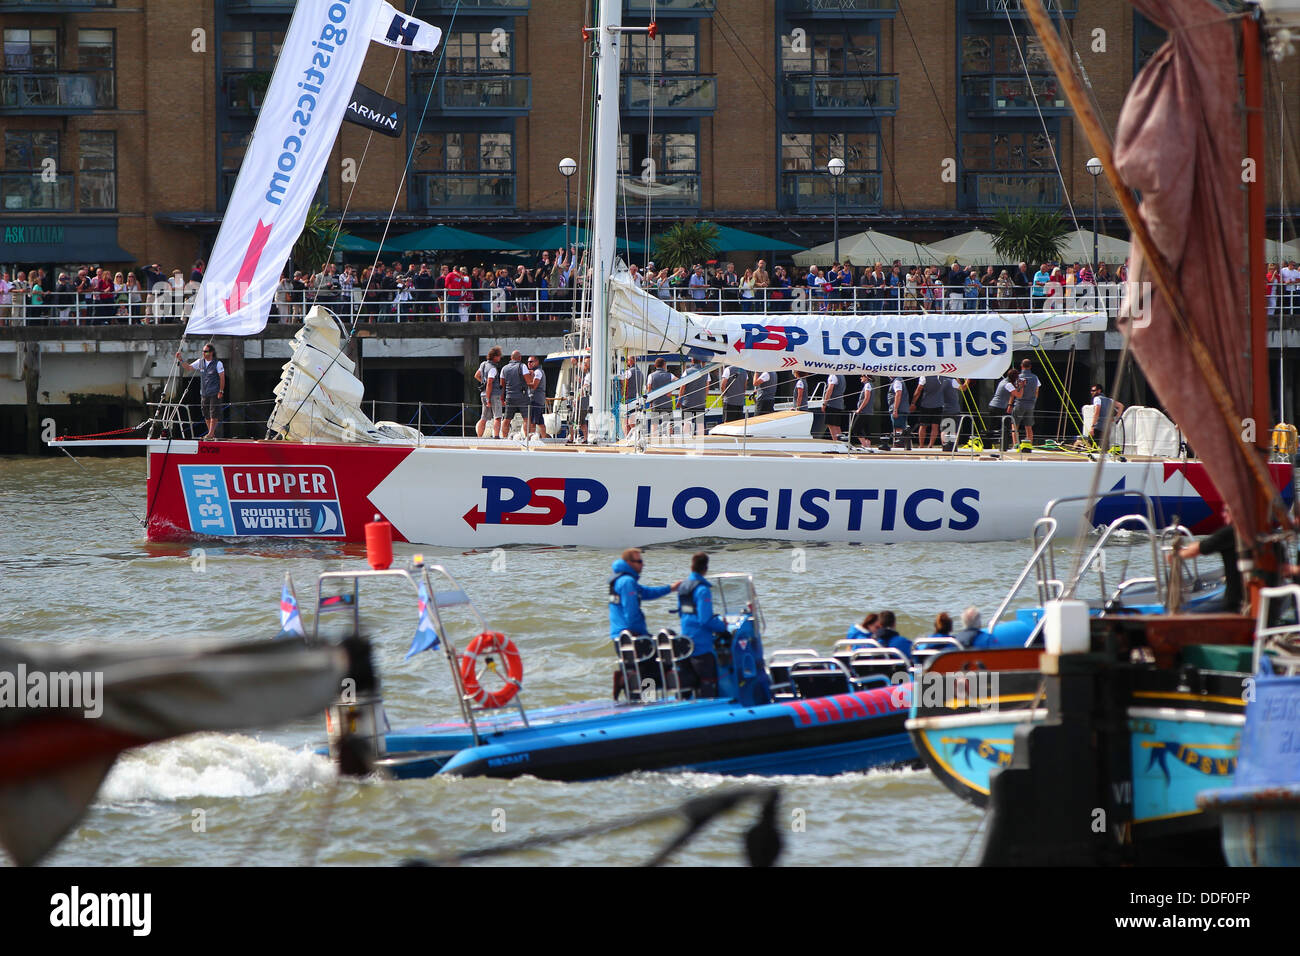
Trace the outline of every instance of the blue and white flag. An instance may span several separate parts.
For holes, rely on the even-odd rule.
[[[371,41],[412,52],[435,52],[442,40],[442,31],[434,26],[398,10],[381,0],[374,23]]]
[[[283,585],[280,607],[281,630],[277,637],[305,636],[296,596],[293,590],[290,576],[286,572]]]
[[[432,621],[428,606],[428,594],[424,581],[420,580],[418,592],[419,612],[419,623],[410,648],[404,658],[409,659],[416,654],[429,649],[437,649],[440,645],[439,638]]]

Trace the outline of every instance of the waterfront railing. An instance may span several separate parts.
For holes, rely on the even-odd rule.
[[[898,314],[1045,311],[1105,312],[1111,320],[1117,319],[1126,287],[1121,282],[1064,286],[1051,295],[1036,296],[1021,288],[1013,295],[1000,295],[995,287],[970,294],[962,287],[933,286],[928,293],[855,287],[837,288],[829,295],[802,288],[755,290],[751,298],[731,289],[648,291],[684,312],[775,317],[814,314]],[[575,312],[574,290],[488,288],[457,292],[438,290],[354,290],[278,290],[269,321],[297,324],[314,305],[321,304],[349,323],[569,320]],[[55,291],[36,296],[25,290],[11,290],[7,302],[0,300],[0,325],[85,325],[182,323],[189,317],[197,282],[179,289],[163,284],[156,291],[128,290],[100,299],[97,295]],[[1299,283],[1275,290],[1268,298],[1268,316],[1300,316],[1300,287]]]

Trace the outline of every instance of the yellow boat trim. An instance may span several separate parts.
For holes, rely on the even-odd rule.
[[[1002,695],[995,698],[984,698],[972,699],[964,703],[950,702],[945,706],[951,710],[958,710],[973,707],[984,707],[991,704],[1012,703],[1036,700],[1036,694],[1020,694],[1018,695]]]
[[[1199,702],[1214,702],[1229,705],[1238,706],[1244,709],[1246,703],[1242,698],[1199,695],[1181,692],[1135,692],[1133,697],[1142,698],[1180,700]]]
[[[1185,811],[1153,817],[1136,819],[1132,822],[1136,823],[1149,823],[1201,814],[1203,812],[1199,809]]]

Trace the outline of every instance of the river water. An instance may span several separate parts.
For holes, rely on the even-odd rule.
[[[442,779],[403,782],[337,781],[330,762],[312,751],[324,741],[323,720],[308,720],[255,733],[198,735],[153,745],[121,756],[91,810],[46,862],[69,865],[202,865],[390,864],[480,848],[662,809],[736,783],[735,778],[690,773],[645,773],[589,783]],[[0,636],[17,641],[68,645],[205,638],[259,641],[276,634],[282,575],[291,571],[303,606],[310,607],[316,573],[363,564],[360,546],[310,542],[252,542],[203,548],[147,542],[133,515],[144,512],[144,459],[0,458]],[[894,609],[905,636],[929,634],[934,614],[976,604],[989,615],[1027,559],[1026,542],[949,545],[809,546],[799,551],[774,543],[713,543],[711,570],[753,573],[767,620],[766,648],[811,647],[825,650],[868,610]],[[607,633],[606,584],[612,555],[598,550],[520,548],[484,553],[398,545],[398,561],[420,551],[458,576],[492,627],[514,638],[525,660],[525,704],[540,706],[608,695],[613,664]],[[782,863],[793,865],[953,865],[974,860],[981,814],[946,791],[928,772],[909,770],[839,776],[777,778],[782,790],[781,820],[789,822]],[[458,717],[443,656],[427,653],[403,663],[416,616],[413,598],[393,590],[390,604],[362,601],[394,725]],[[635,830],[490,859],[485,862],[529,865],[632,864],[648,858],[680,828],[680,821],[664,821]],[[749,807],[715,823],[671,858],[675,864],[734,865],[754,811]],[[649,548],[643,582],[665,584],[685,576],[694,546]],[[646,604],[651,629],[676,622],[668,599]],[[1111,574],[1143,550],[1132,543],[1111,549]]]

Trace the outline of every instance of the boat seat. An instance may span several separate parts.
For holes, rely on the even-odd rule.
[[[880,642],[873,638],[853,638],[837,641],[833,647],[830,656],[838,660],[848,668],[854,653],[859,650],[881,648]]]
[[[795,661],[816,659],[820,656],[814,649],[786,649],[775,652],[768,663],[768,672],[771,682],[771,691],[774,699],[783,698],[787,699],[795,696],[795,691],[790,679],[790,667]]]
[[[852,690],[850,674],[842,664],[833,658],[815,658],[795,661],[790,665],[789,677],[796,695],[801,698],[813,698],[848,693]]]
[[[876,647],[878,648],[862,648],[852,655],[847,666],[850,673],[856,678],[864,678],[874,676],[882,676],[892,679],[893,675],[900,671],[907,671],[910,665],[906,655],[894,648]]]
[[[665,628],[659,631],[655,639],[657,656],[662,682],[658,685],[659,697],[680,696],[681,690],[676,664],[679,659],[690,656],[694,645],[689,638],[677,635],[675,631]]]
[[[629,703],[638,703],[643,701],[642,689],[648,679],[652,683],[656,698],[667,683],[662,668],[658,641],[646,635],[634,635],[625,629],[619,636],[615,646],[620,666],[615,675],[614,696],[617,700],[620,689],[626,692]]]
[[[939,654],[954,650],[963,650],[963,645],[954,638],[946,636],[931,636],[917,639],[913,642],[912,653],[913,660],[919,665],[923,666],[928,663],[930,659]]]

